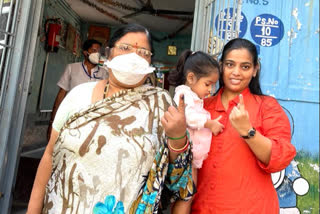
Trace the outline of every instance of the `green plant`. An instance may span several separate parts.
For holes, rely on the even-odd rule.
[[[294,160],[298,162],[298,168],[300,172],[301,176],[307,180],[309,184],[309,190],[307,194],[302,196],[297,196],[297,206],[299,209],[301,213],[305,213],[318,214],[319,212],[319,154],[313,154],[303,151],[299,151],[296,156]]]

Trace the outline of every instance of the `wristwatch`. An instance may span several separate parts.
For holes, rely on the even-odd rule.
[[[256,129],[255,128],[251,128],[250,130],[249,128],[248,135],[246,136],[240,136],[245,139],[249,139],[255,136],[256,132]]]

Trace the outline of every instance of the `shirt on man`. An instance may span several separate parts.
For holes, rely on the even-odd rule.
[[[105,79],[107,79],[109,75],[107,70],[104,69],[98,66],[98,65],[92,69],[91,70],[91,75],[89,74],[87,66],[83,63],[85,62],[79,62],[75,63],[69,64],[66,67],[64,72],[57,84],[58,86],[68,92],[77,85],[88,82],[93,82]]]

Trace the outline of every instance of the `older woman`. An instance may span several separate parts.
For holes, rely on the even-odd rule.
[[[178,108],[168,107],[173,104],[170,96],[166,91],[150,86],[143,85],[148,73],[154,71],[150,66],[152,51],[150,35],[146,29],[140,25],[132,24],[123,27],[116,31],[109,42],[109,81],[104,80],[97,83],[86,83],[78,86],[71,91],[64,100],[56,115],[50,140],[40,163],[29,203],[28,213],[107,213],[111,212],[120,213],[157,213],[161,194],[165,184],[173,192],[173,199],[181,198],[187,200],[194,192],[191,176],[190,147],[187,138],[183,98]]]

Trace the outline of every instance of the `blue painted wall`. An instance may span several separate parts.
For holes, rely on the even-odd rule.
[[[266,0],[262,1],[254,0],[256,1],[243,0],[242,10],[248,21],[248,28],[244,37],[255,42],[260,50],[260,55],[262,67],[261,76],[261,80],[264,93],[274,96],[281,101],[281,104],[287,108],[293,116],[294,120],[295,132],[293,138],[293,142],[298,150],[304,150],[313,153],[319,153],[319,50],[319,1],[305,1],[301,0],[285,1]],[[255,41],[258,36],[265,36],[264,38],[268,39],[268,35],[263,35],[262,27],[260,25],[260,32],[255,30],[252,26],[252,22],[256,23],[256,19],[262,18],[261,14],[270,14],[269,17],[276,16],[279,21],[283,23],[283,31],[278,33],[276,27],[280,28],[279,25],[274,24],[270,27],[271,31],[270,35],[272,43],[278,43],[269,47]]]
[[[273,96],[278,99],[280,103],[285,109],[291,122],[293,133],[292,142],[295,146],[297,150],[297,155],[295,159],[286,170],[281,182],[277,189],[282,213],[319,213],[319,1],[311,0],[242,0],[242,13],[240,27],[240,37],[246,38],[255,43],[259,51],[259,57],[262,65],[261,74],[261,80],[263,93]],[[220,15],[227,20],[227,13],[223,13],[226,9],[222,9]],[[232,17],[226,21],[231,21]],[[221,36],[224,40],[225,35]]]

